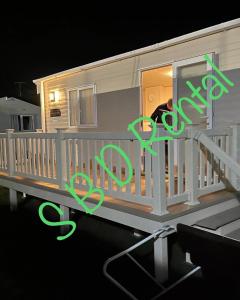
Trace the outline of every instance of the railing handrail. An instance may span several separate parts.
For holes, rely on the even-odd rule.
[[[220,160],[230,168],[235,175],[240,176],[240,164],[238,163],[232,158],[222,150],[221,150],[219,146],[214,143],[206,134],[200,131],[195,131],[194,134],[194,138],[202,144]]]
[[[75,132],[67,132],[65,131],[62,135],[63,139],[76,139],[99,140],[137,140],[136,136],[130,132]],[[12,134],[12,138],[56,138],[57,136],[57,132],[46,133],[42,132],[13,132]],[[143,140],[147,140],[151,138],[152,132],[150,131],[148,132],[140,132],[140,134]],[[168,132],[164,130],[159,130],[158,128],[158,136],[170,136]],[[184,133],[176,137],[173,139],[186,138],[187,135]],[[2,136],[6,136],[6,133],[1,133]]]
[[[130,132],[125,131],[123,132],[96,132],[98,131],[90,132],[69,132],[65,131],[63,134],[63,139],[77,139],[100,140],[137,140],[136,136]],[[12,138],[57,138],[57,132],[45,133],[47,132],[12,132]],[[209,129],[204,129],[198,130],[208,136],[232,136],[232,127],[221,127],[223,128]],[[139,132],[143,140],[149,140],[153,132],[149,131],[147,132]],[[178,136],[174,136],[173,139],[179,139],[188,138],[189,136],[188,134],[189,128],[186,128],[185,132]],[[168,131],[158,128],[158,136],[171,136]],[[6,137],[6,133],[0,133],[0,136]]]

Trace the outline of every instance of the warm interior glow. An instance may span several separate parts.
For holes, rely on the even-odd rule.
[[[150,117],[153,112],[159,105],[167,102],[171,98],[173,98],[173,82],[172,75],[173,73],[171,65],[167,66],[156,68],[148,70],[142,72],[142,95],[143,115]],[[143,123],[143,131],[150,131],[149,122],[145,121]]]
[[[172,77],[173,75],[173,70],[171,70],[167,72],[167,76]]]

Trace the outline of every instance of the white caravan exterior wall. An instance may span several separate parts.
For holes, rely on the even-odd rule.
[[[235,69],[240,81],[240,27],[239,23],[238,26],[230,29],[215,33],[210,32],[207,36],[197,37],[191,40],[168,46],[164,48],[122,59],[81,71],[78,67],[66,73],[58,74],[34,81],[38,86],[42,85],[41,93],[45,103],[43,111],[45,118],[45,130],[52,133],[56,128],[69,128],[67,90],[85,85],[94,84],[96,88],[97,114],[97,127],[89,128],[72,128],[73,131],[126,131],[128,123],[132,121],[141,115],[140,93],[141,69],[172,63],[181,60],[213,52],[215,53],[218,59],[219,66],[222,71],[231,71]],[[237,90],[233,99],[225,97],[219,101],[220,105],[215,105],[214,112],[214,120],[215,124],[227,121],[224,113],[228,108],[228,117],[231,116],[231,122],[240,120],[239,114],[240,110],[240,101],[236,101]],[[60,93],[60,101],[56,104],[51,103],[49,99],[49,93],[53,90],[58,90]],[[61,117],[50,118],[50,109],[55,107],[61,109]]]

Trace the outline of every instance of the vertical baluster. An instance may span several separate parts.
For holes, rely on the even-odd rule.
[[[23,138],[23,151],[24,165],[24,173],[27,173],[27,157],[26,142],[26,138]]]
[[[226,154],[226,136],[222,136],[221,138],[220,136],[221,142],[221,148]],[[225,165],[221,160],[220,162],[220,172],[221,176],[219,177],[222,177],[218,179],[220,179],[225,176]]]
[[[207,154],[207,186],[210,186],[212,183],[212,156],[209,150],[207,149],[206,148]]]
[[[169,188],[168,189],[168,193],[169,197],[172,197],[174,195],[175,187],[175,183],[174,166],[174,141],[172,140],[173,141],[168,141],[168,184]]]
[[[199,160],[200,158],[200,188],[203,188],[205,185],[205,159],[204,150],[203,146],[199,143],[198,142],[199,146],[199,150],[200,154]]]
[[[107,160],[107,166],[108,168],[112,173],[113,169],[113,155],[112,148],[108,148],[106,154],[107,152],[106,162]],[[112,177],[108,175],[107,177],[108,179],[108,191],[111,192],[113,188],[113,181]],[[110,142],[106,143],[109,144],[110,144]],[[113,144],[112,142],[111,144]]]
[[[82,153],[83,149],[82,140],[78,140],[77,142],[78,146],[78,171],[79,173],[83,173],[83,166],[82,168],[83,161],[82,157],[83,157]],[[82,183],[82,181],[81,177],[78,177],[79,183],[80,187]]]
[[[53,163],[53,150],[52,143],[52,139],[53,138],[49,139],[49,163],[50,161],[49,166],[49,172],[50,178],[53,178],[54,177],[53,170],[53,165],[52,167]]]
[[[2,139],[2,154],[1,152],[2,156],[2,165],[4,170],[6,170],[8,168],[7,164],[6,153],[5,155],[6,144],[6,140],[4,139]]]
[[[145,186],[146,190],[145,194],[147,197],[152,198],[152,162],[151,155],[149,151],[144,150],[145,162]]]
[[[183,191],[183,172],[184,160],[183,145],[183,141],[180,139],[177,140],[178,146],[178,158],[177,156],[178,164],[178,194],[181,194]]]
[[[40,169],[39,154],[40,149],[39,146],[39,138],[36,138],[36,175],[39,176],[40,176]]]
[[[0,167],[1,169],[5,169],[4,165],[3,154],[3,139],[0,139]]]
[[[133,144],[133,142],[129,140],[127,140],[126,143],[126,154],[130,159],[132,158],[131,151],[131,147]],[[129,175],[129,171],[127,166],[125,162],[125,167],[124,171],[125,175],[125,179],[127,179]],[[126,191],[127,193],[131,193],[131,183],[132,179],[126,186]]]
[[[56,178],[56,152],[55,139],[52,139],[52,177],[55,178]]]
[[[122,159],[120,155],[117,155],[116,166],[116,177],[120,179],[119,180],[123,181],[122,180]],[[122,149],[123,148],[125,148],[122,145],[121,141],[118,141],[117,144],[118,147]],[[118,184],[117,187],[117,191],[121,191],[122,189]]]
[[[139,140],[138,142],[137,140],[133,142],[134,148],[134,172],[135,188],[135,192],[136,196],[140,196],[141,194],[141,150]]]
[[[95,159],[94,158],[97,154],[97,141],[93,141],[93,157],[92,161],[93,167],[92,165],[93,169],[93,185],[96,186],[97,186],[97,180],[98,176],[97,167],[97,163]]]
[[[23,151],[22,147],[23,149],[22,140],[23,139],[19,138],[19,142],[20,148],[19,146],[20,152],[20,171],[22,174],[23,170]]]
[[[26,155],[27,159],[27,173],[31,175],[30,166],[30,138],[26,138],[26,153],[27,157]]]
[[[45,147],[43,138],[40,138],[40,147],[41,151],[40,149],[41,156],[40,154],[41,162],[41,176],[45,177],[44,176],[46,175],[44,159],[45,155],[44,154],[44,149]]]
[[[16,138],[16,142],[17,152],[17,172],[20,172],[21,171],[20,164],[20,142],[19,138]]]
[[[2,145],[3,139],[0,139],[0,167],[1,169],[5,169],[3,166],[3,159],[2,158],[3,154],[3,150]]]
[[[33,175],[32,166],[32,138],[29,138],[28,141],[29,151],[28,156],[29,154],[28,160],[29,158],[29,172],[32,176]]]
[[[105,173],[104,169],[100,166],[100,185],[102,189],[105,189]],[[103,148],[105,144],[104,140],[103,139],[100,143],[100,145],[101,147],[99,148]]]
[[[226,152],[230,157],[231,155],[231,138],[230,136],[226,136]],[[230,170],[228,166],[226,164],[225,169],[225,176],[229,181],[230,177]]]
[[[77,140],[73,139],[72,142],[72,177],[76,172],[76,143],[75,141]]]
[[[213,180],[214,178],[214,184],[217,184],[218,183],[218,179],[219,165],[219,161],[215,156],[214,154],[212,155],[213,159],[214,173],[213,177],[214,175]],[[216,136],[212,138],[214,139],[213,140],[218,147],[219,145],[219,140],[217,136]]]
[[[194,128],[190,128],[189,131],[189,139],[187,143],[187,149],[186,147],[187,152],[186,155],[188,158],[187,170],[186,185],[187,190],[189,194],[189,199],[187,203],[190,205],[194,205],[199,203],[198,198],[198,181],[199,181],[198,177],[199,173],[197,168],[199,163],[198,160],[198,151],[197,146],[198,148],[197,142],[194,138],[194,132],[195,134]]]
[[[45,141],[45,145],[46,161],[46,176],[47,178],[50,177],[49,172],[49,140],[47,137]]]
[[[33,138],[32,143],[32,147],[33,155],[32,153],[33,157],[33,174],[35,175],[37,174],[36,167],[36,138]]]
[[[71,164],[70,163],[70,140],[68,139],[66,139],[66,155],[67,159],[66,164],[67,170],[66,175],[67,173],[67,182],[70,182],[70,176],[71,178],[70,171],[71,173],[70,168]]]
[[[2,145],[3,139],[0,139],[0,167],[1,169],[5,169],[3,166],[3,158],[2,160],[3,150]]]
[[[91,141],[87,140],[86,141],[86,160],[85,164],[86,168],[86,174],[90,177],[91,177],[90,168],[90,157],[91,159],[90,152],[90,147],[89,142]]]

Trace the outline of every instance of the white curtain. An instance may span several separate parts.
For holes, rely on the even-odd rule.
[[[11,115],[11,128],[15,130],[16,131],[20,131],[20,116],[16,115]]]

